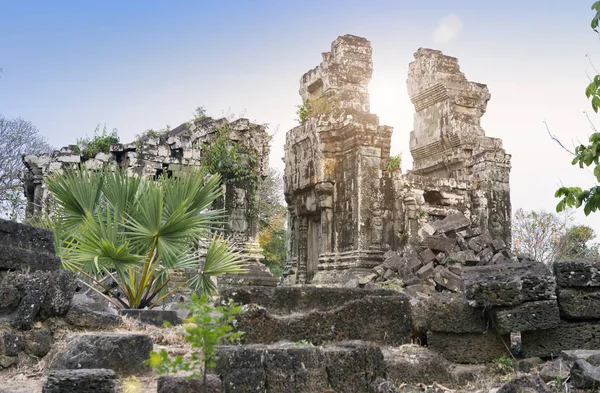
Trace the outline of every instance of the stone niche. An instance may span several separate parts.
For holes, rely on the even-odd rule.
[[[511,212],[509,183],[510,157],[503,149],[501,139],[487,137],[479,124],[491,95],[485,85],[468,81],[460,70],[457,59],[430,49],[418,49],[409,68],[407,87],[415,108],[414,129],[409,136],[414,169],[405,174],[399,169],[388,168],[392,128],[379,123],[378,117],[370,112],[368,86],[372,73],[372,47],[367,39],[345,34],[335,40],[319,65],[302,76],[299,89],[304,105],[318,104],[301,125],[289,130],[286,136],[284,184],[289,213],[289,241],[284,284],[326,284],[341,285],[369,274],[371,269],[382,262],[385,251],[414,248],[424,237],[435,233],[433,223],[455,213],[464,213],[480,231],[486,231],[510,244],[510,222]]]
[[[162,135],[148,134],[131,143],[111,145],[109,153],[99,153],[88,159],[75,152],[75,146],[65,147],[48,155],[25,155],[23,160],[27,169],[25,175],[25,194],[28,200],[27,211],[29,217],[47,213],[50,197],[43,180],[48,174],[76,165],[82,165],[91,170],[109,166],[118,166],[125,169],[131,174],[150,177],[162,175],[175,176],[187,167],[200,165],[202,156],[203,147],[210,145],[222,129],[226,129],[231,143],[241,145],[244,150],[258,159],[254,161],[263,177],[267,175],[270,146],[270,138],[264,126],[252,123],[245,119],[232,120],[205,118],[186,123]],[[235,247],[245,255],[249,274],[225,276],[219,281],[225,285],[234,284],[245,284],[276,285],[278,281],[260,261],[265,258],[258,244],[259,221],[253,207],[258,205],[258,193],[251,194],[247,182],[224,183],[223,196],[216,204],[227,211],[229,217],[226,232]]]

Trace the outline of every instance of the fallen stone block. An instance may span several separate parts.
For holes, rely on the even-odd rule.
[[[64,348],[61,348],[54,358],[50,365],[50,369],[54,370],[71,369],[91,369],[108,368],[114,370],[118,375],[125,376],[148,371],[146,362],[153,348],[152,340],[148,335],[140,334],[103,333],[101,334],[81,334],[75,335],[68,340]]]
[[[498,336],[495,332],[477,333],[460,333],[438,332],[429,331],[427,334],[427,344],[430,349],[440,354],[448,360],[458,363],[483,363],[490,362],[504,355],[509,355],[510,339],[509,335],[503,336]]]
[[[570,368],[573,362],[568,362],[560,358],[545,362],[540,368],[538,374],[544,382],[549,382],[557,380],[557,378],[564,380],[569,376]]]
[[[163,327],[165,322],[171,325],[177,325],[181,324],[181,321],[177,315],[177,312],[173,310],[169,310],[151,309],[146,310],[130,309],[121,309],[118,313],[122,316],[126,316],[140,321],[148,324]]]
[[[565,350],[561,352],[561,358],[568,362],[572,362],[578,359],[582,359],[594,366],[600,366],[600,350],[594,349],[588,349],[590,350],[582,349],[576,349],[574,350]]]
[[[457,234],[461,236],[465,239],[469,239],[480,235],[483,234],[483,229],[480,227],[472,227],[457,232]]]
[[[59,271],[51,272],[46,274],[48,285],[45,298],[40,310],[40,318],[45,319],[52,317],[65,315],[71,306],[73,296],[77,287],[77,277],[75,273],[67,270],[57,270]]]
[[[557,302],[554,298],[553,300],[546,300],[523,303],[514,307],[508,308],[494,308],[491,312],[495,328],[499,334],[507,334],[513,332],[519,332],[550,329],[558,326],[560,321],[560,316]]]
[[[525,375],[521,375],[516,377],[515,377],[498,390],[497,393],[525,393],[523,392],[532,393],[551,393],[551,390],[547,386],[543,380],[539,376]]]
[[[198,378],[188,379],[188,377],[179,375],[162,375],[158,377],[157,384],[157,393],[196,393],[200,392],[213,393],[221,393],[221,381],[218,376],[209,373],[206,377],[206,390],[204,390],[205,383],[203,378]]]
[[[42,389],[42,393],[63,393],[67,392],[88,393],[114,393],[118,392],[118,385],[115,373],[109,369],[81,369],[79,370],[59,370],[50,372]]]
[[[60,258],[53,254],[14,247],[4,244],[0,244],[0,270],[30,271],[34,271],[38,270],[43,271],[47,271],[58,270],[60,266]]]
[[[514,362],[514,370],[517,372],[530,373],[544,363],[542,359],[538,357],[534,357],[532,358],[519,359]]]
[[[510,263],[514,261],[512,261],[508,258],[507,258],[500,252],[496,254],[490,259],[489,264],[495,265],[500,264]]]
[[[593,366],[588,362],[582,359],[576,359],[571,369],[570,373],[571,381],[574,387],[581,389],[593,389],[595,390],[600,387],[600,368]]]
[[[528,301],[556,299],[554,276],[542,262],[512,263],[499,265],[465,267],[462,272],[463,288],[466,298],[479,306],[514,306]]]
[[[568,320],[593,320],[600,319],[600,288],[559,288],[557,292],[560,312],[561,317]]]
[[[448,253],[457,250],[458,246],[455,239],[439,236],[427,236],[421,241],[421,246],[435,251]]]
[[[418,345],[410,344],[397,347],[390,347],[382,349],[387,372],[387,376],[390,380],[399,381],[410,384],[425,383],[423,384],[442,383],[451,383],[453,379],[450,371],[452,364],[437,353],[431,350]]]
[[[473,266],[479,264],[480,260],[475,254],[472,250],[467,250],[465,251],[457,251],[449,253],[448,258],[461,263],[468,266]]]
[[[462,281],[460,276],[452,272],[447,268],[439,265],[435,267],[433,279],[435,283],[451,291],[456,292],[461,291]]]
[[[4,219],[0,219],[0,244],[7,245],[14,247],[37,251],[44,252],[51,254],[55,254],[54,239],[52,232],[49,230],[31,226]]]
[[[494,239],[491,244],[493,250],[497,253],[507,249],[507,246],[503,240],[499,238],[495,239]]]
[[[381,266],[382,266],[382,269],[389,269],[397,273],[398,272],[403,269],[407,267],[407,263],[406,259],[396,254],[396,255],[386,259]]]
[[[429,330],[442,332],[465,333],[482,333],[488,330],[488,323],[483,307],[471,307],[462,293],[446,293],[434,292],[429,299],[425,300],[426,323]]]
[[[554,269],[556,277],[556,282],[559,287],[600,287],[600,260],[574,260],[572,261],[559,261],[554,263]]]
[[[424,280],[429,278],[433,276],[434,274],[434,262],[430,262],[420,268],[416,273],[416,275],[420,278]]]
[[[435,255],[430,249],[426,249],[419,253],[419,256],[424,264],[426,264],[433,261],[435,259]]]
[[[521,334],[522,352],[524,357],[557,357],[563,350],[567,350],[575,348],[582,349],[595,349],[600,348],[600,322],[571,322],[561,321],[558,327],[553,329],[533,331],[526,331]]]
[[[435,222],[432,225],[435,229],[437,233],[446,233],[452,231],[459,231],[463,229],[467,228],[471,226],[471,222],[464,214],[460,213],[455,213],[449,215],[443,219]]]
[[[112,329],[121,325],[123,320],[120,316],[107,312],[91,310],[81,306],[72,306],[66,314],[65,319],[70,325],[91,329]]]
[[[248,346],[217,346],[215,349],[216,360],[215,373],[221,376],[223,390],[225,393],[236,392],[266,392],[265,384],[266,374],[261,360],[264,352],[264,347],[258,346],[246,347]]]
[[[476,253],[480,253],[484,248],[485,247],[482,247],[476,239],[472,238],[467,241],[467,245],[469,249],[470,249]]]

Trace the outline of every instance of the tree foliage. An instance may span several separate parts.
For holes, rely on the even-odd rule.
[[[93,157],[100,152],[109,153],[111,144],[119,143],[120,140],[117,133],[117,129],[113,129],[110,133],[105,124],[102,130],[100,130],[100,125],[97,125],[92,138],[89,137],[77,139],[75,151],[77,153],[88,159]]]
[[[21,156],[28,154],[35,154],[50,153],[52,149],[47,143],[44,137],[39,134],[39,130],[30,122],[21,118],[7,119],[0,114],[0,217],[15,220],[20,220],[24,219],[26,201],[23,195],[23,172],[25,168]]]
[[[515,253],[528,255],[535,260],[550,264],[560,260],[598,257],[598,244],[592,242],[595,238],[595,234],[592,228],[582,225],[574,225],[572,211],[566,211],[560,216],[556,214],[543,211],[526,211],[519,208],[514,214],[512,231],[513,235],[513,248]]]
[[[212,293],[216,288],[211,278],[222,274],[243,272],[239,255],[229,250],[228,245],[222,237],[211,237],[210,233],[223,219],[224,211],[210,209],[211,203],[221,195],[219,175],[209,176],[205,169],[183,171],[172,177],[161,176],[156,180],[132,176],[121,170],[88,171],[80,168],[52,174],[47,179],[47,185],[58,207],[52,216],[41,221],[43,225],[53,230],[63,268],[77,271],[92,282],[92,288],[106,295],[116,306],[124,308],[152,308],[169,294],[186,284],[201,292]],[[172,284],[173,270],[192,272],[187,282]],[[205,260],[201,264],[198,249],[198,241],[207,242]],[[117,291],[104,284],[105,277],[110,277],[117,284]]]
[[[578,208],[583,207],[584,213],[587,215],[600,209],[600,185],[596,185],[584,190],[580,187],[561,187],[555,192],[555,197],[561,198],[556,208],[558,213],[569,207]],[[572,161],[572,165],[577,165],[581,168],[592,167],[594,176],[597,183],[600,183],[600,133],[595,130],[590,136],[587,144],[581,144],[575,147],[575,156]],[[586,96],[590,101],[593,110],[597,113],[600,108],[600,74],[593,77],[585,91]],[[600,1],[597,1],[592,4],[592,9],[595,13],[591,23],[591,28],[598,34],[598,25],[600,18]]]
[[[259,195],[260,201],[258,213],[260,226],[259,239],[259,243],[264,252],[265,259],[265,263],[270,270],[274,275],[279,276],[283,273],[283,268],[285,264],[286,254],[286,239],[287,235],[286,222],[286,218],[287,210],[283,203],[283,181],[281,172],[275,168],[270,168],[269,174],[261,183],[259,189]]]

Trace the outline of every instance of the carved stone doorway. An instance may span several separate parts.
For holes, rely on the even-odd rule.
[[[320,215],[316,215],[309,218],[308,223],[307,246],[307,283],[310,283],[318,268],[320,250],[321,232],[321,224]]]

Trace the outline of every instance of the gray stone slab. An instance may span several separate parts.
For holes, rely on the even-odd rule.
[[[60,266],[60,258],[54,254],[32,250],[14,247],[6,244],[0,244],[0,270],[7,270],[30,271],[40,270],[45,271],[54,270],[58,270]]]
[[[487,319],[483,307],[471,307],[462,293],[435,292],[430,298],[425,301],[426,323],[429,330],[445,332],[462,333],[472,333],[476,332],[483,333],[488,329]]]
[[[600,322],[571,322],[561,321],[558,327],[553,329],[533,331],[529,331],[521,333],[522,352],[524,357],[558,357],[562,351],[572,349],[595,349],[600,348]]]
[[[556,299],[546,300],[530,302],[526,302],[511,308],[494,308],[491,312],[494,323],[494,328],[501,334],[507,334],[513,332],[519,332],[550,329],[558,326],[560,321],[558,305]]]
[[[528,301],[556,299],[554,277],[543,263],[537,262],[520,263],[516,262],[498,265],[466,267],[462,271],[463,288],[466,298],[479,306],[514,306]]]
[[[122,376],[142,373],[148,370],[146,363],[153,348],[152,340],[149,335],[128,333],[104,333],[100,334],[79,334],[71,337],[53,360],[50,366],[51,370],[74,369],[85,368],[89,369],[108,368],[114,370],[117,374]]]
[[[420,245],[425,248],[432,249],[430,250],[448,253],[459,249],[458,245],[455,239],[439,236],[426,236],[422,241]]]
[[[510,336],[500,336],[493,332],[481,333],[461,333],[435,332],[429,331],[427,334],[427,344],[430,349],[440,354],[448,360],[458,363],[483,363],[490,362],[504,355],[509,356],[510,340]]]
[[[557,284],[560,287],[600,287],[600,260],[575,260],[571,261],[559,261],[554,263],[554,268]]]
[[[87,393],[116,393],[118,390],[118,385],[115,373],[109,369],[80,369],[78,370],[56,370],[50,372],[42,389],[42,393],[64,393],[68,392]]]
[[[443,219],[432,224],[438,233],[446,233],[452,231],[459,231],[463,229],[467,228],[471,225],[471,221],[462,213],[455,213],[449,215]]]
[[[52,232],[46,229],[38,228],[8,220],[0,219],[0,244],[25,249],[53,254],[55,253],[54,242],[54,238]]]
[[[569,320],[593,320],[600,319],[600,288],[559,288],[557,292],[560,312],[562,318]]]

